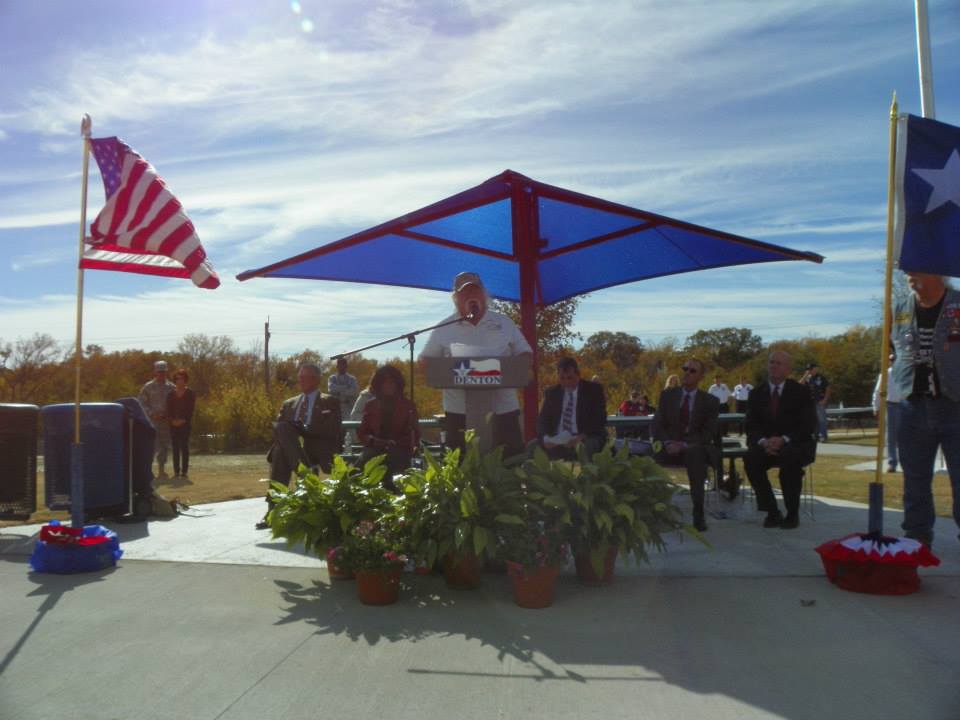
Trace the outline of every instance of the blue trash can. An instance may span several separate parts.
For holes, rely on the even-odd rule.
[[[0,404],[0,519],[17,520],[27,519],[37,508],[37,445],[40,410],[38,406],[26,404]]]
[[[81,403],[81,442],[83,446],[83,477],[85,514],[89,517],[104,517],[122,515],[129,511],[130,496],[126,472],[126,455],[124,445],[128,411],[120,403]],[[71,448],[74,438],[74,404],[56,404],[42,407],[45,470],[46,507],[55,510],[71,509]]]

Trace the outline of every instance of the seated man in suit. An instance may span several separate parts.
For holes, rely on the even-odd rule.
[[[665,389],[661,394],[654,419],[652,433],[653,441],[662,443],[662,448],[655,458],[659,463],[669,465],[681,465],[686,467],[693,506],[693,525],[700,532],[707,530],[704,513],[704,487],[709,466],[717,464],[718,452],[715,442],[718,427],[719,402],[716,397],[698,388],[705,373],[704,363],[695,357],[684,362],[681,386]]]
[[[799,522],[799,506],[802,487],[803,467],[814,461],[816,446],[813,438],[816,427],[816,413],[812,397],[808,389],[788,377],[791,370],[791,359],[789,353],[777,351],[770,354],[768,361],[768,382],[753,389],[749,395],[746,417],[747,451],[744,461],[747,476],[756,493],[758,509],[768,512],[763,527],[797,528]],[[781,515],[766,471],[774,465],[780,468],[779,474],[786,515]]]
[[[322,375],[319,365],[304,362],[298,369],[298,382],[302,394],[290,398],[284,402],[273,426],[273,444],[266,458],[271,465],[270,478],[273,482],[288,483],[291,475],[301,463],[309,467],[319,466],[322,471],[328,473],[332,466],[333,456],[341,450],[343,441],[339,400],[318,391]],[[265,518],[257,524],[257,529],[265,529],[268,525]],[[268,496],[268,513],[270,504]]]
[[[539,444],[551,459],[576,459],[577,454],[576,447],[582,442],[591,455],[601,450],[607,442],[605,393],[602,384],[581,379],[577,362],[574,358],[567,357],[559,360],[557,364],[558,384],[551,387],[545,392],[543,403],[538,416],[537,427],[538,438],[530,443],[530,452]]]

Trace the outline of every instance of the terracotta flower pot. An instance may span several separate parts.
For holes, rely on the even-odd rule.
[[[326,564],[329,576],[331,580],[348,580],[354,578],[354,573],[349,567],[341,565],[335,559],[336,548],[328,551],[326,559]]]
[[[556,584],[559,573],[559,568],[548,566],[531,569],[526,569],[518,563],[507,562],[507,572],[512,582],[514,602],[520,607],[534,609],[546,608],[553,604]]]
[[[461,555],[456,555],[449,553],[444,557],[443,562],[444,575],[447,586],[453,589],[464,590],[477,589],[481,583],[482,563],[471,550]]]
[[[610,547],[604,559],[603,573],[599,577],[594,570],[590,558],[590,553],[577,553],[574,557],[576,570],[578,581],[582,584],[589,586],[601,586],[611,584],[613,577],[615,562],[618,552],[617,547]]]
[[[371,571],[357,570],[355,573],[358,596],[361,602],[368,605],[387,605],[396,603],[399,597],[399,586],[402,569],[398,568],[393,570],[375,570]]]

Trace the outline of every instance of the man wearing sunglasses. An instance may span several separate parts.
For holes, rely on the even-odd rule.
[[[665,389],[660,397],[652,428],[652,438],[662,444],[662,448],[656,455],[657,462],[666,465],[685,466],[693,503],[693,525],[700,532],[707,530],[704,512],[704,490],[708,467],[716,464],[718,453],[715,442],[719,411],[719,402],[717,398],[697,388],[705,375],[704,363],[696,358],[690,358],[684,363],[680,387]]]

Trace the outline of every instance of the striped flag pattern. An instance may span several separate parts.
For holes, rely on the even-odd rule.
[[[97,269],[174,277],[190,278],[197,287],[213,289],[220,285],[219,277],[209,263],[192,223],[177,200],[149,163],[116,137],[89,140],[103,179],[107,202],[91,226],[91,236],[86,239],[88,246],[79,265],[85,269]]]

